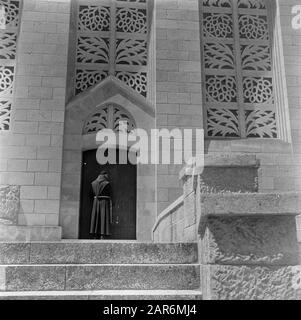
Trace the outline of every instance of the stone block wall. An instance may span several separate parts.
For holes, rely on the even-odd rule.
[[[157,128],[203,128],[202,114],[201,51],[199,23],[201,23],[199,15],[198,1],[192,0],[161,0],[156,2],[156,94]],[[259,175],[259,191],[263,192],[282,191],[300,191],[301,167],[300,149],[301,151],[300,117],[301,67],[300,69],[301,47],[300,43],[301,35],[301,30],[294,30],[292,26],[292,7],[299,4],[299,0],[278,0],[281,31],[283,46],[283,67],[287,89],[287,94],[289,113],[289,121],[292,143],[279,140],[273,141],[269,139],[205,140],[205,154],[211,155],[249,153],[256,154],[261,164]],[[158,170],[158,214],[181,195],[181,189],[177,175],[181,167],[176,165],[159,165]]]
[[[287,84],[290,121],[292,140],[292,155],[276,157],[277,165],[275,169],[277,173],[273,178],[273,187],[280,190],[284,188],[288,189],[292,188],[296,191],[301,191],[301,104],[301,29],[296,30],[292,26],[292,10],[293,6],[300,5],[300,1],[296,0],[292,0],[286,1],[282,0],[279,2],[280,6],[280,16],[283,39],[284,61]],[[297,225],[299,240],[300,242],[301,226],[301,218],[297,217]],[[269,168],[266,169],[268,172]]]
[[[34,226],[39,225],[58,226],[60,199],[61,167],[64,120],[68,35],[70,6],[70,0],[53,0],[49,1],[31,0],[23,0],[20,23],[20,31],[17,46],[17,58],[14,100],[12,111],[11,131],[0,131],[0,185],[15,185],[20,186],[20,209],[17,219],[18,225]]]
[[[23,0],[20,23],[20,31],[17,52],[17,63],[11,131],[0,131],[0,185],[20,185],[20,211],[17,218],[18,225],[58,225],[59,221],[62,151],[66,87],[67,57],[71,0]],[[202,107],[200,36],[198,0],[155,0],[156,49],[156,128],[203,128]],[[301,31],[292,29],[292,7],[299,4],[299,0],[279,0],[281,29],[284,55],[283,62],[286,77],[292,144],[278,141],[252,139],[244,140],[205,141],[205,153],[212,155],[244,153],[256,154],[261,164],[259,175],[259,191],[264,192],[301,190],[301,131],[300,127],[301,107]],[[182,193],[182,187],[177,175],[183,165],[160,165],[157,169],[157,193],[158,213],[176,200]],[[301,223],[298,219],[299,230]]]
[[[156,123],[157,128],[166,128],[170,129],[177,128],[202,128],[201,82],[200,43],[198,0],[155,0],[156,20]],[[182,194],[182,187],[178,178],[178,174],[183,165],[160,165],[157,170],[158,204],[158,214]]]
[[[300,42],[301,36],[301,29],[295,30],[292,26],[293,15],[292,8],[301,2],[297,0],[278,0],[279,8],[280,31],[281,37],[280,42],[283,52],[283,73],[285,78],[287,93],[283,91],[283,97],[287,97],[288,103],[289,121],[288,126],[292,140],[291,142],[286,142],[279,140],[262,139],[234,140],[219,140],[221,141],[207,140],[205,143],[205,152],[210,154],[229,153],[233,154],[240,153],[250,153],[255,154],[260,161],[261,167],[261,171],[259,175],[259,191],[263,192],[280,191],[300,191],[301,167],[300,155],[301,149],[301,129],[300,122],[301,108],[300,110],[301,84],[300,80],[301,74],[301,66],[300,62],[301,56],[301,46]],[[277,35],[276,33],[274,36],[274,42]]]
[[[233,155],[239,153],[249,153],[256,154],[257,159],[259,159],[261,167],[259,171],[259,192],[270,192],[277,191],[281,192],[292,191],[301,191],[301,128],[300,124],[301,116],[301,29],[295,30],[292,26],[292,21],[293,17],[292,10],[293,7],[301,3],[297,0],[278,0],[279,6],[279,14],[281,31],[283,46],[283,65],[287,89],[287,93],[289,117],[289,123],[292,141],[288,143],[281,141],[275,141],[258,139],[223,141],[217,141],[209,140],[205,141],[205,152],[213,156],[222,153],[228,153]],[[300,218],[297,217],[297,227],[301,232],[301,225]]]

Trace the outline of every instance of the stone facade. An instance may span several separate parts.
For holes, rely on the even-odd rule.
[[[88,298],[93,290],[168,290],[171,297],[176,290],[187,290],[187,295],[200,298],[200,286],[204,299],[301,299],[299,254],[296,229],[296,218],[301,212],[300,194],[301,188],[301,31],[292,27],[292,9],[300,0],[255,1],[183,0],[128,1],[120,0],[0,0],[5,16],[1,18],[0,74],[4,80],[0,89],[0,240],[8,242],[0,244],[0,291],[38,291],[38,295],[52,290],[65,291],[65,297],[75,290],[85,291]],[[143,128],[149,133],[153,129],[199,129],[207,137],[199,142],[205,166],[182,167],[184,163],[167,165],[139,165],[137,173],[137,240],[175,243],[115,243],[71,241],[29,244],[23,242],[43,240],[78,239],[82,156],[84,151],[96,149],[96,131],[86,130],[86,124],[106,107],[115,106],[129,121],[129,126]],[[226,29],[216,24],[218,14],[223,22]],[[301,230],[301,219],[297,218],[297,229]],[[247,58],[242,62],[243,51],[248,51]]]
[[[200,53],[200,42],[198,1],[159,1],[156,8],[157,24],[157,81],[157,124],[166,127],[181,127],[181,123],[185,121],[184,127],[189,128],[194,127],[203,128],[202,112],[202,91],[200,90],[202,75]],[[300,142],[298,138],[299,127],[298,120],[298,92],[300,92],[298,61],[301,53],[299,44],[300,30],[294,30],[291,25],[292,17],[291,11],[293,6],[298,4],[298,0],[289,2],[279,0],[279,7],[280,39],[284,43],[279,45],[283,50],[283,61],[285,72],[284,78],[286,82],[288,105],[290,115],[290,119],[291,135],[291,142],[273,141],[261,139],[215,140],[205,140],[205,153],[214,157],[222,153],[236,154],[245,153],[255,154],[261,163],[261,167],[258,178],[260,192],[285,191],[299,190],[298,181],[300,174],[300,161],[299,156]],[[161,191],[158,200],[159,213],[181,195],[181,186],[177,176],[180,168],[176,166],[159,166],[158,171],[158,187]]]
[[[80,129],[73,126],[75,130],[71,135],[69,130],[72,126],[70,105],[74,104],[72,86],[75,59],[76,27],[75,23],[77,2],[69,0],[43,1],[37,0],[23,0],[21,5],[18,35],[14,95],[10,130],[0,130],[0,157],[1,185],[20,185],[20,208],[17,218],[19,226],[63,226],[63,238],[77,238],[79,201],[78,193],[71,193],[70,186],[79,185],[81,155],[73,149],[82,138]],[[122,104],[134,117],[143,104],[151,106],[154,116],[151,121],[146,114],[136,115],[151,127],[164,128],[203,128],[203,73],[201,49],[202,34],[200,28],[202,21],[199,10],[201,4],[196,0],[156,0],[154,4],[150,0],[149,13],[149,43],[148,62],[149,82],[148,86],[149,94],[147,101],[142,97],[138,98],[120,88],[116,89],[116,95],[94,92],[96,99],[91,105],[95,106],[107,102],[112,102]],[[279,0],[276,14],[278,26],[275,43],[280,57],[279,63],[283,76],[283,102],[288,108],[286,116],[290,119],[286,125],[288,133],[283,140],[263,139],[205,139],[204,152],[213,158],[222,153],[232,154],[250,153],[255,154],[261,165],[258,174],[258,191],[263,192],[300,191],[300,130],[299,126],[300,108],[300,59],[301,55],[300,30],[294,30],[291,25],[292,17],[292,7],[298,4],[298,0],[287,1]],[[140,201],[137,212],[141,214],[140,239],[150,240],[152,227],[157,216],[182,194],[182,187],[177,175],[183,165],[160,165],[155,168],[143,168],[141,174],[144,178],[139,187]],[[188,220],[187,227],[191,226]]]

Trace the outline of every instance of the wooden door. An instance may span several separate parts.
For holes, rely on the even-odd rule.
[[[91,188],[91,184],[102,170],[106,170],[108,172],[110,181],[112,188],[113,210],[113,223],[110,227],[110,234],[109,239],[136,239],[136,192],[137,170],[136,165],[128,164],[113,164],[99,165],[96,159],[96,149],[83,152],[81,188],[81,203],[80,210],[79,233],[79,239],[90,239],[91,237],[89,233],[91,215],[93,200],[93,193]],[[118,150],[117,152],[117,160],[118,158]]]

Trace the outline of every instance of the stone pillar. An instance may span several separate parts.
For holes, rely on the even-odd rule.
[[[67,62],[67,49],[69,28],[70,0],[45,1],[35,0],[24,0],[20,16],[20,28],[17,43],[16,71],[15,75],[11,122],[10,131],[0,131],[0,151],[1,167],[0,184],[4,186],[18,186],[20,193],[18,200],[20,204],[15,225],[6,225],[0,228],[0,240],[57,240],[61,238],[61,230],[59,223],[62,148],[64,124]],[[0,200],[5,202],[6,197]]]
[[[202,115],[202,104],[201,85],[202,79],[201,72],[200,33],[198,0],[155,0],[156,36],[156,128],[161,129],[166,128],[170,130],[176,128],[180,129],[183,135],[184,129],[202,129],[203,118]],[[178,198],[182,193],[181,184],[178,179],[178,174],[185,162],[176,165],[172,162],[168,165],[157,165],[157,205],[159,214]],[[175,144],[171,143],[172,155]],[[196,141],[193,140],[193,147]]]

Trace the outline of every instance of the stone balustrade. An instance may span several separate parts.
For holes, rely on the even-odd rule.
[[[301,194],[293,192],[258,193],[258,177],[260,173],[260,165],[254,156],[250,155],[232,156],[222,156],[214,158],[205,157],[205,164],[204,168],[185,167],[179,175],[183,183],[183,222],[185,226],[190,225],[190,238],[197,242],[199,247],[199,262],[201,266],[201,283],[203,299],[210,300],[230,300],[301,299],[301,267],[299,263],[299,252],[297,236],[296,218],[301,212]],[[165,229],[159,227],[163,220],[158,219],[153,240],[159,241],[165,236],[161,234],[170,232],[165,221]],[[164,214],[172,221],[176,211],[172,208]],[[186,236],[182,233],[183,237],[178,241],[184,241]]]
[[[168,242],[175,243],[173,242],[183,241],[183,236],[185,232],[185,226],[183,221],[184,219],[184,200],[183,196],[181,196],[163,211],[158,217],[153,227],[152,232],[153,241],[158,242]]]

